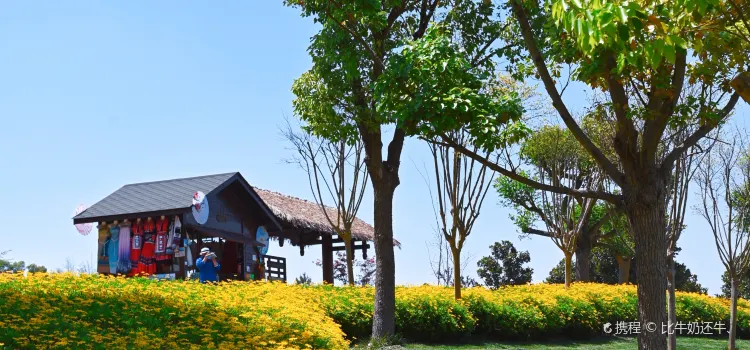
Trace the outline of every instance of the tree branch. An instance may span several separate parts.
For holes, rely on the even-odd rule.
[[[548,94],[553,101],[553,105],[556,109],[566,125],[574,136],[594,159],[597,163],[609,176],[616,184],[622,187],[624,186],[624,176],[619,170],[603,153],[591,140],[583,131],[569,112],[557,90],[554,81],[550,75],[542,54],[537,46],[535,38],[524,8],[520,0],[511,0],[511,4],[520,26],[523,37],[527,47]]]
[[[701,139],[718,126],[720,122],[724,120],[734,108],[739,98],[739,94],[735,92],[721,111],[717,122],[706,123],[697,129],[693,134],[686,138],[682,145],[674,148],[667,156],[662,163],[660,167],[662,172],[671,171],[673,165],[677,158],[688,149],[696,144]]]
[[[444,134],[442,138],[446,144],[480,163],[486,166],[490,169],[519,182],[540,190],[569,195],[600,199],[618,205],[622,197],[604,192],[596,191],[578,190],[561,186],[553,186],[541,183],[525,177],[513,171],[510,171],[469,150],[465,147],[457,143]]]
[[[523,233],[532,234],[546,237],[551,238],[555,238],[555,235],[546,231],[544,231],[532,228],[526,228],[522,230]]]

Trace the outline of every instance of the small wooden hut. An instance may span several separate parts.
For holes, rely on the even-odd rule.
[[[258,248],[264,245],[255,239],[260,226],[267,231],[269,238],[282,247],[286,242],[300,248],[300,254],[304,255],[305,247],[322,244],[322,262],[324,282],[333,283],[333,252],[345,250],[344,243],[329,224],[321,207],[313,202],[273,192],[252,187],[239,172],[229,173],[125,185],[73,218],[74,224],[87,223],[98,223],[102,230],[99,235],[99,257],[98,272],[103,273],[127,273],[109,268],[111,257],[104,248],[112,239],[112,235],[107,236],[108,229],[153,220],[168,220],[172,231],[178,219],[182,226],[173,241],[174,245],[171,254],[156,262],[156,275],[168,278],[185,278],[193,268],[194,262],[201,248],[207,246],[218,255],[222,266],[220,276],[221,280],[236,279],[252,279],[287,280],[286,259],[278,256],[260,256]],[[357,218],[353,224],[353,246],[365,256],[374,232],[373,227]],[[193,195],[199,191],[204,193],[208,207],[208,218],[202,225],[193,216]],[[262,260],[265,266],[264,276],[260,276],[259,264]],[[336,218],[336,209],[325,208],[332,218]]]

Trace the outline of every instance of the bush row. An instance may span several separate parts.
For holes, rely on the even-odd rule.
[[[603,334],[603,325],[609,321],[614,329],[617,321],[637,322],[637,291],[634,285],[611,285],[588,283],[574,283],[568,291],[561,285],[542,284],[510,287],[492,291],[480,287],[465,289],[461,301],[454,301],[452,288],[432,286],[400,287],[396,289],[396,331],[408,340],[435,342],[461,341],[471,336],[501,340],[541,339],[559,337],[582,339]],[[370,333],[374,292],[372,288],[316,286],[311,288],[320,291],[322,303],[328,315],[334,319],[350,339],[365,337]],[[723,322],[728,329],[728,300],[699,294],[678,292],[676,301],[678,322]],[[741,300],[738,306],[739,320],[739,336],[750,335],[750,304]]]
[[[0,347],[24,348],[178,349],[192,348],[211,349],[251,348],[256,349],[345,349],[349,344],[340,328],[325,312],[310,294],[295,293],[295,288],[265,283],[226,283],[216,286],[202,285],[193,281],[160,282],[142,278],[127,279],[89,275],[76,276],[71,274],[30,274],[27,278],[22,275],[0,274]]]
[[[173,348],[346,349],[351,341],[369,336],[372,325],[374,289],[370,287],[294,286],[277,283],[223,283],[216,286],[202,285],[193,281],[159,282],[141,278],[132,279],[66,274],[33,274],[28,276],[0,274],[0,343],[13,348],[74,348],[79,347],[169,349]],[[579,283],[566,290],[560,285],[535,285],[511,287],[493,291],[479,287],[464,290],[462,300],[455,301],[452,288],[432,286],[398,287],[396,291],[396,331],[408,340],[428,342],[456,342],[475,337],[503,340],[542,339],[552,337],[584,338],[601,334],[603,323],[637,321],[636,287]],[[728,300],[690,293],[677,293],[677,319],[682,322],[728,322]],[[742,300],[739,304],[739,336],[750,335],[750,304]]]

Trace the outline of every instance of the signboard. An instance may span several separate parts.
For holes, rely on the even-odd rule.
[[[192,200],[192,213],[194,218],[198,224],[202,225],[206,223],[209,215],[209,207],[208,202],[203,192],[198,191],[194,193]]]
[[[269,237],[268,233],[264,227],[263,226],[259,226],[256,233],[256,241],[257,241],[265,246],[258,247],[261,255],[265,255],[268,251],[269,242]]]
[[[151,279],[162,280],[175,280],[175,274],[173,273],[169,273],[165,274],[155,274],[150,276]]]

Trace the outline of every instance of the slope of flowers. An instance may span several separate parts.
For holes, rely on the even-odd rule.
[[[561,285],[539,284],[504,288],[496,291],[491,291],[481,287],[466,289],[460,302],[453,300],[453,288],[432,286],[398,287],[396,293],[397,332],[409,340],[428,341],[459,341],[470,335],[502,340],[539,339],[554,337],[585,338],[602,334],[603,325],[609,321],[614,326],[618,321],[631,322],[637,321],[637,291],[634,285],[609,285],[590,283],[575,283],[567,290]],[[318,290],[325,291],[321,297],[325,309],[351,338],[364,337],[370,332],[374,290],[370,288],[317,286]],[[728,300],[692,293],[677,292],[677,310],[678,322],[723,322],[728,325]],[[741,300],[738,307],[740,336],[750,334],[750,303]]]
[[[94,275],[46,274],[23,275],[0,274],[0,343],[13,348],[108,348],[169,349],[173,348],[346,349],[350,341],[368,336],[372,325],[374,289],[369,287],[295,286],[276,283],[223,283],[217,286],[207,286],[185,281],[161,282],[144,279],[100,277]],[[504,288],[494,292],[480,287],[465,290],[461,301],[454,300],[452,288],[432,286],[397,287],[396,322],[397,332],[409,340],[437,342],[452,342],[475,336],[497,339],[541,339],[558,336],[583,338],[601,334],[604,322],[637,321],[636,287],[580,283],[567,290],[560,285],[541,284]],[[728,300],[690,293],[678,293],[677,306],[678,322],[728,322]],[[738,305],[740,337],[750,334],[750,304],[742,299]]]
[[[207,286],[192,282],[160,282],[144,279],[132,279],[64,274],[35,274],[25,277],[19,274],[0,274],[0,342],[12,348],[126,348],[149,349],[206,348],[211,349],[240,348],[267,349],[341,349],[349,346],[340,327],[327,316],[315,299],[315,294],[302,292],[297,288],[268,283],[226,283],[216,286]]]

